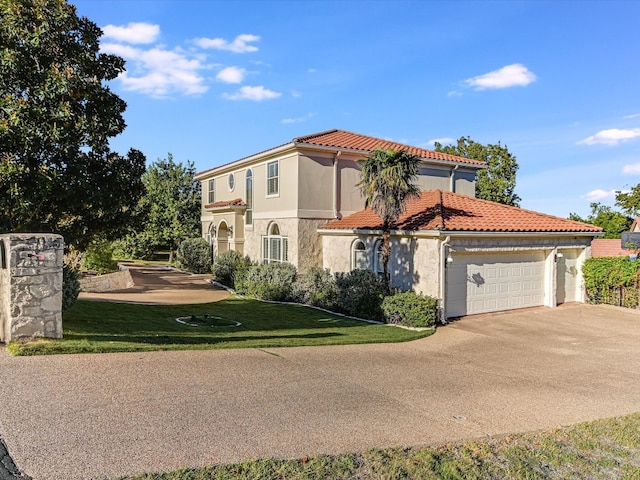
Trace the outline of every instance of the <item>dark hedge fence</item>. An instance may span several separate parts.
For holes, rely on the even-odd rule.
[[[588,258],[583,267],[583,272],[588,302],[594,304],[607,304],[632,308],[640,308],[640,260],[633,261],[626,257]]]

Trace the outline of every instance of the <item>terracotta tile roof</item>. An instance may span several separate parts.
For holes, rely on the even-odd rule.
[[[630,251],[622,248],[621,239],[593,239],[591,245],[591,256],[595,258],[602,257],[620,257],[629,255]]]
[[[374,151],[378,147],[383,149],[404,150],[421,158],[462,163],[473,165],[484,166],[485,162],[480,161],[434,151],[373,137],[342,130],[335,129],[313,134],[292,139],[293,143],[315,145],[356,150],[367,152]]]
[[[400,217],[397,230],[430,230],[453,231],[498,232],[601,232],[600,227],[519,208],[508,206],[455,193],[438,190],[421,191],[419,197],[408,202],[406,212]],[[338,220],[333,221],[321,226],[322,229],[345,229],[380,230],[382,225],[381,218],[370,209],[365,209]]]
[[[206,209],[214,209],[227,207],[234,206],[242,206],[246,205],[244,201],[239,198],[237,198],[232,200],[226,201],[220,201],[208,204],[207,204],[203,207]]]
[[[478,168],[485,166],[485,162],[433,151],[418,147],[412,146],[338,129],[324,131],[294,138],[292,142],[279,145],[250,155],[197,173],[195,178],[200,178],[209,173],[255,156],[259,156],[292,144],[329,147],[337,150],[342,149],[356,150],[365,153],[372,151],[379,147],[385,149],[404,150],[421,158],[472,165]]]

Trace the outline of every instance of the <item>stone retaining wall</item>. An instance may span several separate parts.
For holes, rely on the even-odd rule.
[[[129,270],[125,270],[103,275],[84,277],[79,280],[81,289],[81,291],[86,292],[99,293],[132,288],[134,284],[131,274]]]

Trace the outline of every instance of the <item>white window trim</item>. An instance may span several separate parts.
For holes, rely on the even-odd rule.
[[[269,234],[261,236],[262,263],[284,263],[288,262],[288,237],[280,234],[275,235]],[[273,254],[274,246],[278,245],[279,256],[275,257]],[[270,232],[276,223],[271,223],[266,231]]]
[[[358,264],[356,257],[356,252],[363,252],[364,256],[364,260],[366,264],[365,268],[369,267],[370,263],[368,260],[368,253],[366,245],[364,241],[360,239],[356,239],[351,246],[351,271],[359,268],[362,269]],[[363,250],[356,250],[356,246],[361,243],[364,248]]]
[[[266,180],[265,190],[266,198],[279,197],[280,191],[280,171],[281,173],[280,167],[280,163],[279,159],[271,161],[266,163],[266,172],[265,176]],[[269,179],[270,181],[269,172],[269,167],[272,163],[277,165],[277,177],[273,177],[277,179],[277,192],[270,194],[269,191]]]
[[[207,200],[208,198],[208,204],[215,203],[215,179],[209,179],[207,184],[208,190],[207,189],[208,193]]]

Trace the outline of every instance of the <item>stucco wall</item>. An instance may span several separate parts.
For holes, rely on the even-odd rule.
[[[392,286],[404,290],[410,290],[437,297],[439,293],[438,286],[439,264],[439,241],[434,238],[423,238],[391,236],[391,254],[389,265]],[[352,260],[352,245],[357,240],[361,240],[365,243],[370,268],[373,268],[376,242],[382,238],[378,235],[359,235],[355,234],[343,235],[335,235],[327,234],[322,236],[322,249],[323,267],[329,269],[333,272],[347,272],[353,269]]]

